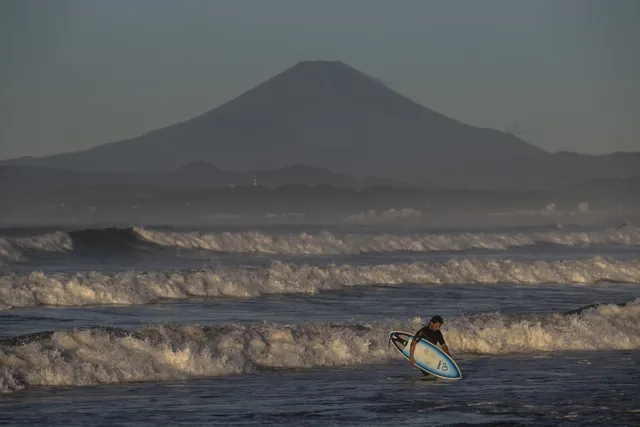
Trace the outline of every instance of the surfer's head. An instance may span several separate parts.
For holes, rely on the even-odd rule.
[[[443,323],[443,320],[441,316],[437,315],[433,317],[432,317],[429,325],[432,330],[438,330]]]

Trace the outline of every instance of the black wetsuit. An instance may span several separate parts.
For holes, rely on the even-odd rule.
[[[445,341],[442,334],[441,330],[433,330],[427,325],[419,330],[414,337],[415,341],[419,341],[420,339],[424,339],[435,345],[439,343],[441,345],[445,345]]]
[[[424,339],[435,345],[438,343],[445,346],[445,341],[441,331],[439,330],[433,330],[427,325],[415,333],[414,338],[415,342],[417,342],[421,339]],[[428,372],[421,371],[424,376],[429,376]]]

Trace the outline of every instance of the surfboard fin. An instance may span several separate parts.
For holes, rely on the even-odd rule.
[[[406,346],[408,342],[408,341],[405,340],[399,337],[392,334],[389,337],[389,348],[391,345],[392,340],[395,341],[399,342],[403,345]]]

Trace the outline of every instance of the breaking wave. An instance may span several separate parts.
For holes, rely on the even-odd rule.
[[[640,229],[635,226],[604,231],[578,232],[555,231],[526,233],[474,233],[452,234],[429,234],[419,233],[408,235],[379,234],[375,235],[321,233],[317,234],[298,233],[294,234],[269,234],[261,232],[228,232],[215,234],[198,232],[172,232],[138,228],[133,228],[141,238],[159,245],[191,249],[200,249],[221,252],[260,253],[294,255],[333,255],[404,251],[413,252],[444,251],[457,251],[475,249],[485,249],[502,250],[514,247],[528,246],[543,243],[570,246],[601,244],[640,245]]]
[[[458,251],[479,249],[500,250],[544,244],[574,247],[604,244],[640,246],[640,228],[629,226],[620,228],[601,231],[568,231],[560,230],[540,232],[506,233],[470,233],[448,234],[418,233],[402,235],[385,233],[372,235],[352,233],[339,233],[326,231],[318,233],[268,233],[260,231],[207,233],[198,231],[190,232],[163,231],[136,227],[125,228],[86,229],[68,232],[59,231],[38,236],[13,238],[0,237],[0,264],[29,261],[29,254],[36,251],[57,252],[73,252],[83,256],[101,256],[146,251],[185,249],[190,250],[203,250],[220,253],[253,253],[277,255],[351,255],[368,253]]]
[[[444,262],[368,265],[334,264],[323,266],[274,262],[266,267],[240,266],[224,266],[201,270],[182,270],[142,272],[134,271],[112,273],[88,272],[47,274],[38,272],[0,276],[0,309],[47,305],[144,304],[164,299],[180,299],[194,297],[257,297],[265,294],[304,293],[308,294],[354,286],[410,284],[547,284],[612,282],[627,283],[640,283],[640,260],[618,260],[595,258],[584,260],[533,261],[504,259],[498,260],[466,259],[452,259]]]
[[[25,237],[0,237],[0,265],[16,262],[25,262],[29,260],[24,254],[31,251],[58,252],[69,251],[73,248],[71,237],[66,233],[59,231],[37,236]]]
[[[153,250],[157,251],[161,248],[148,241],[143,240],[132,228],[106,228],[104,229],[86,229],[67,232],[59,231],[41,235],[26,237],[0,237],[0,265],[18,262],[29,262],[33,257],[40,256],[42,252],[55,253],[76,253],[84,257],[91,256],[101,257],[110,254],[126,255],[132,253],[143,251],[149,252]]]
[[[217,376],[279,368],[287,369],[380,363],[401,357],[388,343],[388,333],[393,330],[414,331],[425,323],[421,318],[406,321],[390,320],[368,323],[307,324],[290,326],[276,324],[199,326],[195,325],[158,325],[132,330],[101,327],[68,331],[52,331],[17,337],[0,342],[0,391],[5,393],[31,386],[73,386],[140,381],[165,381]],[[640,298],[625,304],[608,304],[584,309],[580,313],[537,316],[510,316],[497,313],[487,313],[479,316],[448,319],[443,328],[446,339],[453,353],[502,354],[583,350],[640,349]],[[459,363],[464,374],[464,363]]]

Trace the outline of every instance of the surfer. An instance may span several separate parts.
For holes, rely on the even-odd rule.
[[[450,353],[448,347],[445,342],[442,332],[440,330],[443,320],[441,316],[436,315],[430,320],[429,324],[416,332],[410,346],[410,362],[417,367],[414,357],[414,353],[416,345],[423,338],[436,346],[438,342],[446,354],[450,356]]]

